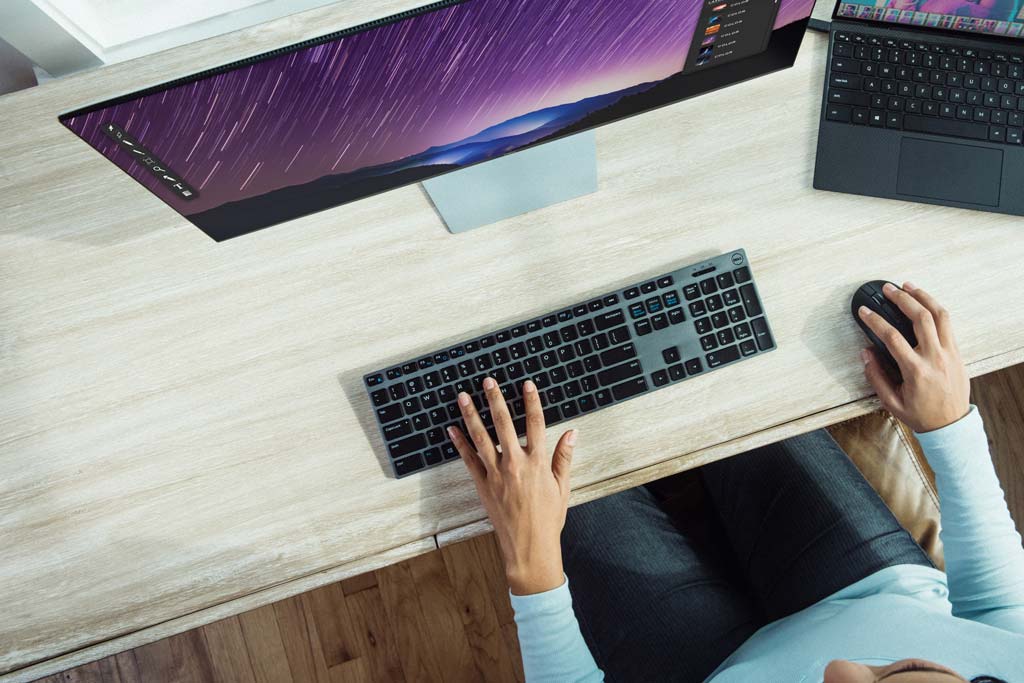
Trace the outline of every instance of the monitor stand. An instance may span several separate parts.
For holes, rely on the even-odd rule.
[[[594,131],[587,131],[424,181],[423,186],[451,233],[461,233],[509,218],[595,192],[597,187],[596,137]]]

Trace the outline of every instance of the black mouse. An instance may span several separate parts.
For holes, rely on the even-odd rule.
[[[916,347],[918,342],[914,333],[912,321],[899,309],[897,305],[886,298],[883,292],[883,285],[888,284],[898,285],[881,280],[867,282],[857,289],[852,298],[851,308],[854,319],[874,346],[878,355],[896,381],[903,381],[897,364],[885,345],[863,321],[858,313],[859,307],[864,306],[879,315],[900,332],[912,347]]]

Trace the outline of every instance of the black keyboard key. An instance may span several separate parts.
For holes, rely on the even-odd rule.
[[[718,345],[715,335],[710,334],[700,338],[700,343],[703,351],[710,351],[716,349]]]
[[[608,334],[608,338],[611,344],[616,345],[630,340],[629,328],[626,325],[612,330]]]
[[[650,320],[639,320],[634,326],[635,329],[638,335],[643,336],[651,333],[652,329]]]
[[[395,470],[397,476],[401,477],[424,468],[424,464],[421,455],[417,454],[412,456],[397,460],[393,463]]]
[[[457,449],[454,445],[448,442],[441,446],[442,457],[446,461],[453,460],[460,457]]]
[[[390,396],[392,400],[400,400],[407,395],[405,387],[403,384],[393,384],[388,390]]]
[[[689,301],[693,300],[700,297],[699,285],[695,284],[688,284],[683,288],[684,298]]]
[[[934,118],[912,115],[905,115],[903,123],[904,129],[908,131],[950,136],[979,140],[988,140],[988,126],[983,124],[951,119]]]
[[[440,448],[430,448],[422,454],[427,466],[431,466],[439,464],[443,461],[442,453]]]
[[[737,346],[729,346],[706,354],[706,358],[709,368],[714,368],[729,362],[737,360],[741,357]]]
[[[397,368],[392,368],[387,371],[387,378],[390,380],[396,379],[402,376],[402,373],[401,369],[396,367]]]
[[[706,334],[712,330],[712,324],[709,317],[705,317],[695,320],[694,324],[696,332],[700,335]]]
[[[569,400],[562,403],[559,407],[564,418],[569,419],[579,414],[579,409],[575,401]]]
[[[365,378],[366,384],[371,387],[379,385],[384,382],[384,378],[382,374],[378,373]]]
[[[611,389],[612,394],[615,399],[621,401],[642,393],[648,390],[648,386],[646,380],[642,377],[638,377],[614,386]]]
[[[772,348],[774,344],[765,319],[762,317],[750,321],[754,332],[754,337],[757,343],[758,348],[763,351]]]
[[[665,276],[657,280],[657,287],[662,288],[668,287],[674,284],[674,279],[670,274],[669,276]]]
[[[861,63],[852,59],[840,57],[834,57],[832,61],[831,68],[834,72],[859,74],[861,71]]]
[[[601,353],[600,356],[601,362],[606,366],[612,366],[636,357],[637,352],[634,344],[627,344],[622,346],[610,349]]]
[[[651,379],[655,387],[660,387],[668,384],[669,380],[668,374],[666,370],[659,370],[652,373]]]
[[[706,296],[712,294],[716,292],[718,288],[716,283],[715,278],[708,278],[703,280],[699,284],[701,293]]]
[[[412,426],[414,431],[423,431],[427,429],[432,425],[426,413],[420,413],[412,417]]]
[[[402,404],[396,403],[376,409],[378,420],[382,425],[400,418],[403,416]]]
[[[699,373],[703,371],[703,367],[699,358],[694,358],[689,360],[685,364],[685,368],[688,375],[692,376]]]
[[[393,441],[411,434],[413,430],[410,419],[403,419],[398,421],[388,424],[383,427],[383,433],[385,441]]]
[[[429,445],[436,445],[446,441],[446,436],[444,430],[439,427],[436,427],[429,430],[426,435]]]
[[[830,88],[828,92],[827,103],[835,105],[843,105],[865,107],[869,106],[870,100],[867,93],[841,89],[837,88]]]
[[[644,283],[640,286],[641,293],[649,293],[654,291],[657,287],[656,282],[652,281]]]
[[[635,360],[610,368],[606,368],[598,373],[598,380],[602,386],[609,386],[627,378],[642,374],[643,370],[639,361]]]
[[[598,406],[605,406],[611,403],[613,399],[610,390],[606,389],[598,389],[593,395]]]
[[[427,446],[427,441],[424,434],[419,433],[400,440],[388,443],[387,447],[389,454],[393,459],[402,457],[411,453],[419,451]]]
[[[754,354],[757,350],[755,344],[753,340],[748,339],[740,343],[740,350],[743,356],[748,356]]]
[[[671,364],[680,360],[680,356],[678,347],[672,346],[662,350],[662,356],[666,364]]]
[[[638,287],[633,287],[625,290],[624,295],[623,293],[625,299],[632,299],[640,296],[640,291]]]
[[[669,320],[670,324],[674,325],[681,323],[685,321],[685,315],[682,308],[675,308],[668,311]]]
[[[850,106],[828,103],[825,108],[825,117],[827,120],[845,123],[850,123],[852,118],[852,112]]]
[[[663,313],[659,313],[659,314],[652,316],[650,320],[652,325],[655,330],[660,330],[666,328],[669,324],[667,316]]]
[[[682,380],[685,376],[685,372],[683,364],[677,363],[678,364],[671,365],[668,369],[670,377],[674,381]]]
[[[594,323],[598,331],[605,331],[611,328],[624,324],[625,318],[621,310],[616,310],[598,316],[594,319]]]
[[[748,284],[740,287],[740,294],[746,313],[748,317],[753,317],[761,314],[762,310],[755,291],[753,285]]]
[[[696,317],[702,316],[706,314],[707,310],[705,305],[703,301],[693,301],[689,306],[691,316]]]
[[[371,395],[371,400],[374,406],[377,407],[387,404],[390,400],[390,399],[387,389],[380,389],[372,392]]]

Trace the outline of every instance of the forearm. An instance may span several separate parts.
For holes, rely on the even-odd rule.
[[[559,683],[603,681],[603,674],[597,666],[583,638],[572,608],[567,579],[561,586],[547,592],[523,596],[511,595],[526,679],[530,683],[541,681]]]
[[[988,452],[988,445],[981,417],[973,405],[968,415],[945,428],[917,435],[935,475],[940,500],[942,532],[951,602],[956,615],[1024,633],[1024,549],[1009,513]]]

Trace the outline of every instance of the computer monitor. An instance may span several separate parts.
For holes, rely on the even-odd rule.
[[[60,122],[215,240],[226,239],[505,155],[793,65],[814,0],[448,0],[246,59],[62,115]]]

